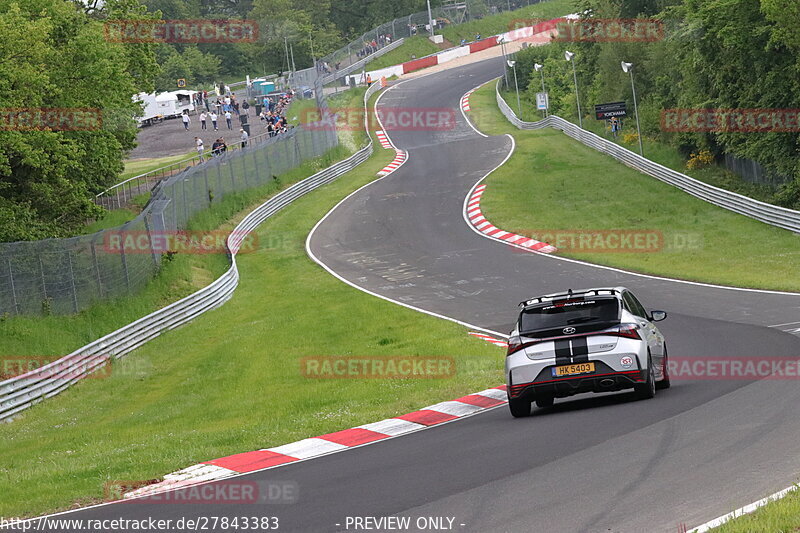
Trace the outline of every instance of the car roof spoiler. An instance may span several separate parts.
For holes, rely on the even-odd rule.
[[[600,297],[601,293],[610,295],[619,294],[619,290],[611,288],[607,288],[605,289],[592,289],[574,292],[571,288],[566,292],[536,297],[520,302],[518,307],[526,307],[537,304],[562,298],[582,297],[593,294]]]

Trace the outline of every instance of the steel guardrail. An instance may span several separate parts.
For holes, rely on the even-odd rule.
[[[800,212],[753,199],[749,197],[710,185],[652,161],[596,134],[588,131],[560,117],[552,115],[538,122],[528,122],[520,120],[499,93],[499,79],[495,89],[498,106],[505,117],[518,129],[533,130],[549,127],[560,130],[570,137],[594,149],[611,156],[626,165],[705,201],[731,211],[795,233],[800,233]]]
[[[351,170],[369,158],[373,151],[373,142],[369,136],[369,143],[351,156],[295,184],[271,198],[246,216],[232,231],[226,242],[228,247],[231,266],[224,274],[207,286],[190,295],[94,341],[55,361],[25,374],[0,382],[0,421],[10,421],[15,415],[47,398],[54,396],[78,381],[101,369],[115,359],[119,359],[160,334],[183,325],[210,310],[220,306],[230,298],[238,285],[239,277],[236,261],[236,255],[245,236],[278,211],[298,198],[332,181]],[[380,84],[374,84],[365,92],[364,102],[366,106],[371,95],[381,89]]]

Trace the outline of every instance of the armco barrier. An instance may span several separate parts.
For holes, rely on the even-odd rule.
[[[46,398],[54,396],[74,383],[108,363],[125,355],[164,332],[178,327],[192,320],[205,312],[220,306],[231,297],[238,284],[239,275],[236,263],[236,254],[244,237],[269,217],[296,199],[313,190],[334,180],[366,160],[374,152],[371,138],[369,144],[350,157],[297,183],[273,197],[245,217],[233,230],[227,241],[230,252],[231,266],[226,273],[206,287],[164,308],[154,312],[89,344],[60,359],[26,374],[0,382],[0,421],[10,420],[13,416]],[[366,106],[369,97],[380,89],[379,84],[373,84],[366,93],[364,101]]]
[[[691,195],[718,206],[768,224],[800,234],[800,212],[760,201],[710,185],[647,159],[615,143],[601,137],[557,116],[552,115],[538,122],[526,122],[519,119],[501,96],[498,81],[496,88],[496,98],[500,110],[513,125],[521,129],[539,129],[550,127],[560,130],[572,138],[588,146],[613,157],[628,166],[678,188]]]

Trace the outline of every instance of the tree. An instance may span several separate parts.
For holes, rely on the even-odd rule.
[[[135,145],[136,129],[132,118],[138,109],[130,97],[141,89],[151,87],[155,64],[151,46],[147,44],[126,45],[106,41],[102,19],[111,15],[133,18],[142,17],[143,13],[136,2],[109,0],[100,9],[87,13],[83,6],[64,0],[27,0],[3,4],[0,8],[0,106],[5,111],[0,128],[0,239],[5,241],[69,235],[101,211],[92,201],[93,195],[115,181],[122,168],[123,154]],[[49,116],[59,118],[60,123],[44,122],[20,123],[14,109],[24,109],[29,115],[49,109]]]

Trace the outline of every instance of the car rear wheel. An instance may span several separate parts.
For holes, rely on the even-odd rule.
[[[552,407],[555,399],[551,396],[547,396],[545,397],[537,397],[535,400],[537,407],[542,408]]]
[[[647,377],[645,383],[635,385],[634,388],[638,399],[649,399],[655,397],[656,385],[655,376],[651,356],[648,356]]]
[[[531,402],[529,399],[519,398],[515,399],[509,398],[508,404],[511,413],[513,417],[517,418],[526,417],[531,414]]]
[[[665,389],[669,388],[671,384],[668,369],[668,358],[666,346],[664,347],[663,370],[663,379],[656,383],[656,389]]]

